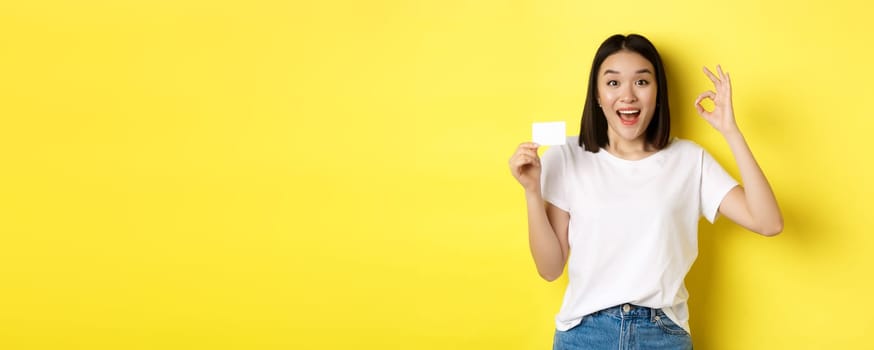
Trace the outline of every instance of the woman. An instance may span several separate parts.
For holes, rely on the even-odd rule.
[[[670,137],[670,117],[665,72],[659,55],[650,41],[639,35],[616,35],[607,39],[597,51],[591,70],[579,137],[571,137],[565,145],[552,147],[544,153],[542,163],[537,153],[538,144],[521,143],[509,162],[511,172],[525,190],[528,218],[529,244],[538,272],[548,282],[558,278],[568,263],[569,283],[556,322],[554,349],[692,349],[688,321],[687,292],[683,281],[697,254],[697,225],[701,215],[713,222],[719,214],[750,230],[769,237],[782,232],[782,217],[774,195],[735,121],[732,105],[730,78],[718,65],[716,75],[705,67],[704,72],[717,90],[702,92],[695,101],[698,113],[724,137],[732,151],[744,185],[740,186],[708,153],[695,143]],[[711,99],[715,106],[711,112],[701,106],[703,99]]]

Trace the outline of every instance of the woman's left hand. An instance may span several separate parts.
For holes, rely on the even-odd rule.
[[[730,132],[739,131],[734,116],[731,95],[731,84],[729,74],[723,72],[721,66],[717,65],[718,77],[706,67],[702,68],[704,72],[713,83],[716,91],[706,91],[698,95],[695,103],[698,114],[708,122],[718,131],[723,134]],[[714,109],[708,112],[701,104],[704,99],[711,99],[714,104]]]

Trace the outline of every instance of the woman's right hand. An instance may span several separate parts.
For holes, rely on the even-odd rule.
[[[531,192],[531,191],[540,192],[540,185],[541,165],[539,156],[537,154],[538,145],[532,142],[527,142],[519,145],[516,151],[509,161],[509,166],[512,174],[525,190]]]

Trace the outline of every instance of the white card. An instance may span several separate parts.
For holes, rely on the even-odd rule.
[[[566,124],[564,121],[554,122],[532,123],[532,141],[542,146],[563,145],[566,143]]]

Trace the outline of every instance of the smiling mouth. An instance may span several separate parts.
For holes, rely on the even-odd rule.
[[[623,125],[632,125],[636,124],[639,119],[640,114],[640,110],[618,110],[617,113]]]

